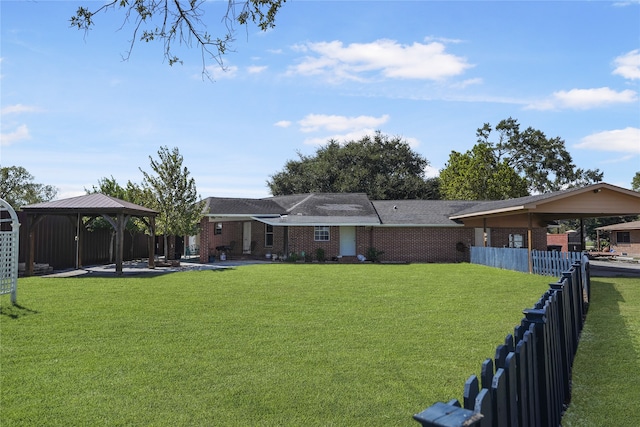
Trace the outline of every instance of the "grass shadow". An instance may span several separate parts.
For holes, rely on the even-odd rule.
[[[39,312],[17,304],[10,304],[8,305],[0,305],[0,316],[5,316],[12,319],[16,319],[24,317],[29,315],[38,314]]]

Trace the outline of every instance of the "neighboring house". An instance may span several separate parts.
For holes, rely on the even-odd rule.
[[[547,250],[547,225],[555,219],[597,216],[626,215],[640,212],[640,193],[607,184],[601,183],[577,189],[501,201],[463,201],[417,200],[372,201],[363,193],[318,193],[271,197],[259,199],[207,197],[203,218],[200,225],[200,258],[203,262],[225,250],[232,256],[240,255],[263,258],[304,252],[315,256],[317,249],[323,249],[327,259],[341,259],[356,260],[357,255],[366,255],[371,247],[383,252],[382,260],[393,262],[460,262],[469,260],[469,246],[519,247]]]
[[[605,233],[609,233],[610,250],[612,250],[614,254],[625,256],[640,257],[640,221],[620,223],[596,228],[599,240],[601,235]]]

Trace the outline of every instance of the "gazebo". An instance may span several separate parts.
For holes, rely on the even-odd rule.
[[[27,235],[25,251],[25,276],[33,275],[35,254],[34,235],[35,227],[46,215],[63,215],[75,219],[77,226],[76,233],[78,248],[81,244],[79,232],[83,217],[102,217],[115,229],[115,258],[116,274],[123,274],[123,260],[124,232],[127,221],[133,216],[139,218],[149,227],[150,235],[148,247],[149,251],[148,268],[154,268],[155,264],[154,260],[155,218],[158,212],[142,206],[99,193],[95,193],[87,195],[24,206],[20,209],[26,213],[27,218],[26,231]],[[77,251],[76,265],[81,266],[80,251]]]

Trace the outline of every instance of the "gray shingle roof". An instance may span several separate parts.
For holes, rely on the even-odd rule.
[[[397,201],[373,201],[372,203],[378,214],[383,225],[411,225],[454,226],[461,226],[462,223],[450,219],[450,216],[462,210],[468,209],[479,202],[467,201],[422,200],[399,200]]]
[[[224,198],[210,197],[205,200],[205,204],[204,213],[215,216],[234,215],[259,216],[265,215],[270,216],[275,216],[285,214],[286,210],[273,200],[267,199]]]

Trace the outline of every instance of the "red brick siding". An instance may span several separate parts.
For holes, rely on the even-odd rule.
[[[326,259],[330,259],[339,255],[340,254],[339,237],[339,227],[329,227],[329,232],[330,234],[329,241],[314,241],[314,227],[310,226],[306,227],[299,226],[301,227],[289,227],[289,252],[299,254],[303,251],[307,253],[311,253],[314,258],[318,248],[324,249]]]
[[[611,237],[612,243],[611,247],[617,255],[621,255],[626,252],[627,256],[640,256],[640,230],[629,230],[630,236],[630,243],[616,243],[616,233],[615,231],[611,233]]]
[[[474,228],[386,227],[356,227],[356,253],[366,255],[370,247],[385,253],[381,256],[381,261],[427,262],[469,262],[469,246],[474,243]],[[263,259],[267,253],[276,254],[284,254],[285,233],[288,233],[288,253],[309,253],[315,258],[317,248],[324,248],[326,260],[340,255],[340,226],[330,226],[330,241],[314,241],[314,227],[308,226],[274,227],[274,245],[270,248],[265,247],[265,224],[253,220],[252,225],[252,240],[255,244],[251,256]],[[222,235],[214,235],[215,223],[206,219],[201,222],[201,262],[207,262],[210,254],[215,254],[215,246],[226,245],[235,240],[236,246],[233,255],[240,255],[242,251],[243,222],[224,222]],[[527,230],[512,228],[491,228],[491,244],[495,247],[509,246],[509,234],[522,234],[524,238],[524,245],[527,246]],[[533,249],[547,250],[546,229],[533,229]],[[465,247],[464,252],[460,252],[457,247],[460,241]]]
[[[473,242],[474,234],[474,228],[449,228],[393,227],[373,228],[373,232],[371,246],[384,253],[381,257],[382,261],[431,262],[456,262],[469,261],[469,245]],[[462,242],[466,248],[464,252],[457,251],[457,242]]]
[[[568,235],[564,233],[562,234],[547,234],[547,246],[561,246],[561,252],[568,252]]]

